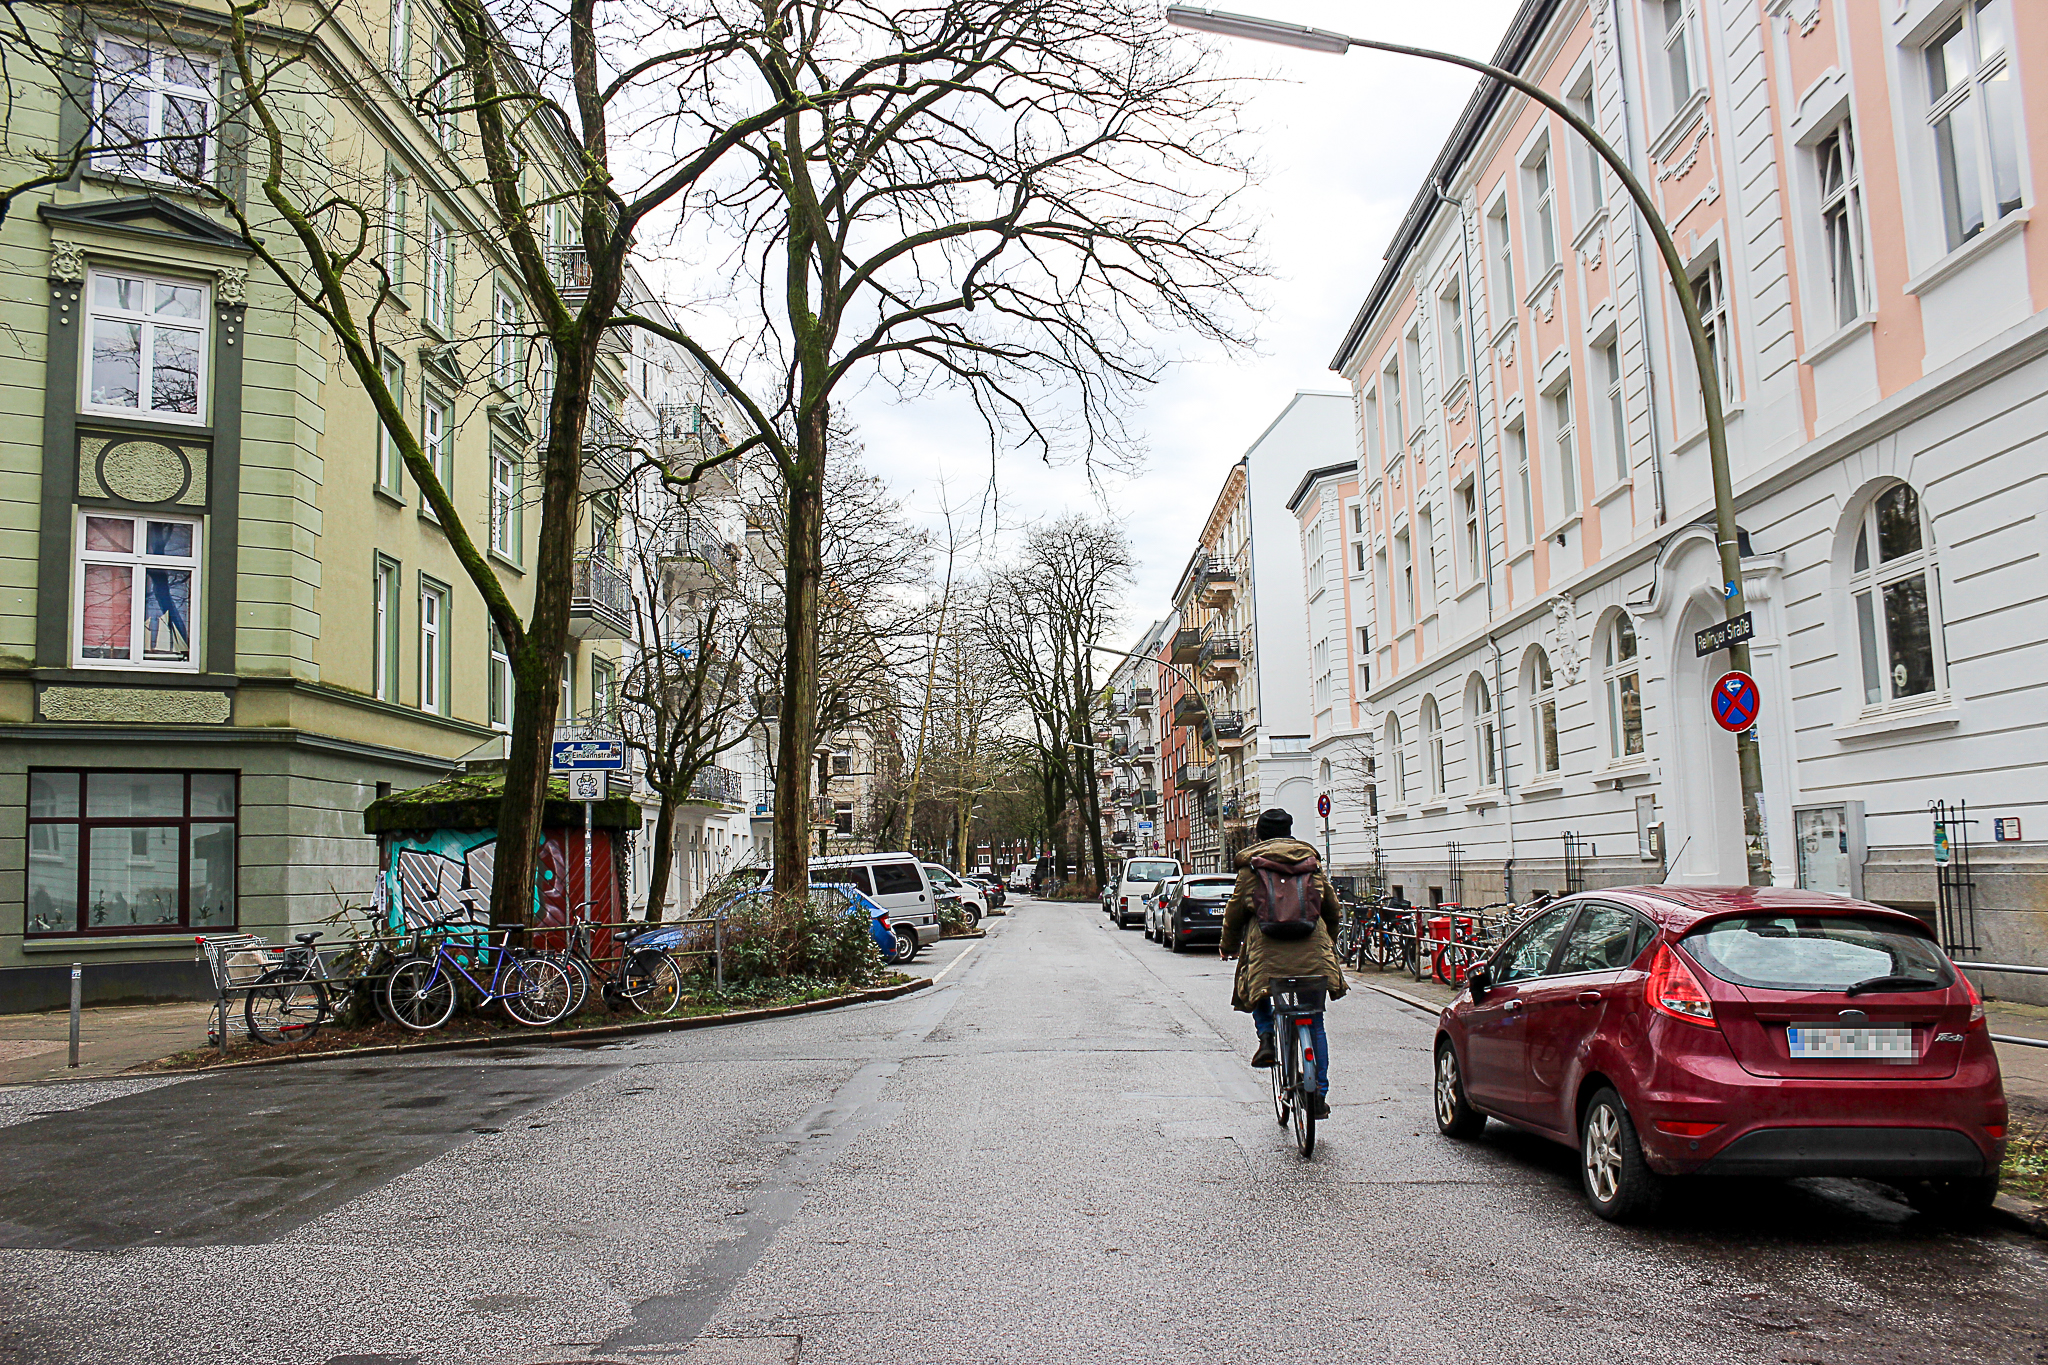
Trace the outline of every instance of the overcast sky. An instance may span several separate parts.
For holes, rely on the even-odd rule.
[[[1389,239],[1475,83],[1459,68],[1357,50],[1340,58],[1238,41],[1222,52],[1228,70],[1277,78],[1249,89],[1247,123],[1268,174],[1253,193],[1270,269],[1258,354],[1238,357],[1198,352],[1147,393],[1131,420],[1152,453],[1141,476],[1108,481],[1102,493],[1131,534],[1140,566],[1126,621],[1132,635],[1169,609],[1169,596],[1225,474],[1298,389],[1343,390],[1328,364],[1380,266]],[[868,464],[901,492],[919,519],[935,518],[941,478],[954,504],[978,500],[990,476],[985,436],[973,415],[930,398],[899,405],[872,391],[856,396],[847,410],[859,424]],[[1514,0],[1366,0],[1213,0],[1214,7],[1489,57],[1515,8]],[[1104,505],[1077,468],[1048,468],[1019,454],[997,465],[1004,527],[1071,510],[1100,512]]]

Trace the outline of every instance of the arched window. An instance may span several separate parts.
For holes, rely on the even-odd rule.
[[[1531,648],[1525,669],[1524,688],[1527,699],[1530,730],[1531,762],[1539,775],[1558,773],[1561,765],[1557,720],[1557,694],[1554,676],[1546,655],[1540,646]]]
[[[1470,678],[1466,691],[1466,710],[1470,720],[1470,741],[1475,762],[1474,767],[1479,788],[1487,789],[1499,786],[1499,772],[1496,723],[1491,692],[1482,675],[1475,672]]]
[[[1392,804],[1397,807],[1407,804],[1406,775],[1401,726],[1397,715],[1390,711],[1386,717],[1385,732],[1387,774]]]
[[[1420,715],[1428,795],[1432,798],[1443,797],[1445,790],[1445,742],[1438,705],[1433,697],[1425,696],[1421,702]]]
[[[1326,758],[1320,761],[1318,769],[1318,785],[1322,791],[1327,792],[1331,790],[1333,782],[1333,771],[1331,761]]]
[[[1877,707],[1936,694],[1944,686],[1934,545],[1918,496],[1910,486],[1900,482],[1881,492],[1865,509],[1855,542],[1852,564],[1851,593],[1859,645],[1865,707]]]
[[[1606,634],[1603,669],[1607,702],[1611,757],[1619,761],[1641,755],[1644,749],[1638,640],[1632,620],[1624,611],[1616,614]]]

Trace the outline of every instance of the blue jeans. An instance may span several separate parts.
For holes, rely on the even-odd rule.
[[[1329,1057],[1327,1037],[1322,1014],[1313,1015],[1314,1022],[1308,1032],[1315,1063],[1317,1092],[1326,1096],[1329,1088]],[[1262,1000],[1253,1008],[1252,1015],[1257,1033],[1262,1039],[1273,1035],[1276,1023],[1270,1000]]]

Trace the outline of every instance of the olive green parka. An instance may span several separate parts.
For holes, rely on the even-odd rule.
[[[1263,840],[1244,849],[1235,859],[1236,883],[1225,910],[1220,951],[1227,956],[1241,951],[1233,985],[1232,1005],[1238,1011],[1249,1012],[1268,995],[1268,982],[1274,978],[1322,976],[1333,1000],[1349,989],[1336,953],[1335,936],[1340,927],[1340,903],[1323,870],[1312,873],[1314,899],[1321,900],[1321,914],[1309,936],[1291,940],[1269,938],[1259,929],[1253,898],[1258,873],[1249,865],[1252,858],[1262,856],[1289,863],[1319,855],[1310,844],[1291,838]]]

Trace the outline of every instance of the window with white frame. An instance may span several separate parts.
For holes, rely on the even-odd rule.
[[[1560,522],[1578,512],[1580,505],[1578,491],[1578,458],[1575,413],[1572,385],[1568,376],[1544,399],[1555,470],[1552,486],[1560,497],[1555,519]]]
[[[1621,761],[1640,756],[1644,750],[1640,668],[1637,634],[1632,620],[1626,612],[1616,614],[1607,632],[1603,658],[1603,672],[1607,704],[1611,759]]]
[[[1937,570],[1933,541],[1919,496],[1909,484],[1897,483],[1878,494],[1864,509],[1854,546],[1850,589],[1857,632],[1865,708],[1879,708],[1895,703],[1919,704],[1938,696],[1945,686]]]
[[[1377,461],[1381,450],[1381,434],[1379,428],[1380,414],[1376,391],[1367,391],[1362,399],[1361,414],[1364,448],[1369,461]],[[1368,472],[1378,466],[1369,463]]]
[[[612,660],[594,654],[590,662],[591,678],[590,705],[592,718],[603,720],[615,719],[617,706],[616,689],[616,670]]]
[[[500,283],[493,287],[493,321],[494,329],[492,373],[494,384],[508,393],[517,394],[523,366],[523,333],[519,304],[515,295]]]
[[[372,640],[372,693],[377,700],[398,702],[399,672],[400,564],[380,554],[375,557],[373,569]]]
[[[504,446],[494,442],[491,455],[490,510],[490,549],[502,557],[516,562],[521,548],[521,521],[519,499],[520,468],[518,458]]]
[[[401,90],[407,89],[410,73],[411,29],[411,0],[391,0],[387,33],[386,69],[398,82]]]
[[[1725,284],[1720,261],[1716,258],[1710,261],[1692,280],[1694,297],[1708,341],[1708,348],[1714,376],[1725,401],[1734,397],[1733,368],[1731,357],[1731,329]]]
[[[167,421],[197,423],[203,420],[209,309],[206,288],[195,282],[132,272],[94,269],[88,284],[88,378],[84,405],[85,410],[151,417]]]
[[[421,710],[441,714],[448,712],[447,688],[450,670],[449,632],[446,618],[450,593],[446,587],[423,577],[420,592],[419,641],[419,704]]]
[[[1834,326],[1847,326],[1863,313],[1865,305],[1865,260],[1859,164],[1852,124],[1846,117],[1814,147],[1812,154],[1817,175],[1822,236],[1827,259],[1830,312]]]
[[[1475,773],[1481,790],[1500,786],[1497,746],[1497,730],[1491,692],[1482,675],[1475,673],[1470,676],[1466,692],[1466,707],[1470,722],[1470,740],[1475,761]]]
[[[1593,346],[1595,378],[1600,387],[1600,445],[1607,467],[1607,476],[1617,482],[1630,478],[1631,466],[1624,402],[1623,379],[1618,339],[1610,338]]]
[[[1486,235],[1488,255],[1491,263],[1491,284],[1494,296],[1490,310],[1490,324],[1496,333],[1516,315],[1515,270],[1507,200],[1504,194],[1488,213]]]
[[[1602,161],[1592,145],[1574,131],[1569,144],[1573,149],[1575,216],[1575,226],[1584,226],[1604,207],[1605,197]],[[1593,75],[1589,68],[1566,100],[1567,105],[1578,118],[1597,129],[1598,121],[1593,96]]]
[[[1356,572],[1360,574],[1364,573],[1367,567],[1367,546],[1363,540],[1352,541],[1353,567]]]
[[[2019,94],[2011,63],[2011,23],[2007,0],[1969,0],[1958,15],[1922,50],[1928,85],[1926,117],[1933,139],[1947,247],[1952,250],[1979,234],[1986,225],[2018,210],[2022,202],[2018,145]]]
[[[1454,280],[1438,300],[1437,334],[1440,345],[1440,363],[1446,389],[1465,378],[1467,371],[1467,348],[1463,302],[1459,284]]]
[[[1388,464],[1398,469],[1400,457],[1405,449],[1406,432],[1403,409],[1402,375],[1399,360],[1391,355],[1383,374],[1381,387],[1388,419],[1385,459]]]
[[[1358,686],[1357,697],[1362,698],[1371,691],[1371,634],[1369,626],[1356,626]]]
[[[1656,116],[1660,123],[1672,119],[1691,97],[1696,85],[1690,48],[1690,18],[1687,0],[1645,0],[1645,41],[1652,46],[1651,78]]]
[[[1543,649],[1539,646],[1531,649],[1524,673],[1524,686],[1530,725],[1531,763],[1539,775],[1557,774],[1561,765],[1557,711],[1557,690],[1553,672]]]
[[[423,307],[425,323],[446,335],[452,326],[454,309],[454,240],[452,230],[438,213],[430,211],[427,217],[425,243],[424,294]]]
[[[406,275],[407,240],[406,236],[409,195],[409,178],[401,171],[393,168],[386,171],[381,265],[393,289],[403,285]]]
[[[1419,328],[1411,327],[1403,338],[1403,382],[1414,389],[1413,393],[1404,394],[1403,413],[1409,425],[1402,433],[1405,440],[1422,427],[1425,416],[1423,401],[1422,344]],[[1419,459],[1420,453],[1419,446],[1416,451]]]
[[[1520,545],[1533,545],[1535,528],[1533,488],[1526,430],[1522,423],[1517,422],[1505,428],[1508,467],[1513,471],[1515,512],[1520,532]]]
[[[454,434],[453,404],[435,388],[422,384],[422,397],[420,437],[422,453],[446,492],[453,496],[454,477],[453,458]],[[428,510],[423,498],[422,511]]]
[[[1408,803],[1405,756],[1401,726],[1397,714],[1390,711],[1385,720],[1385,741],[1387,752],[1388,779],[1392,804],[1398,807]]]
[[[1445,793],[1445,741],[1439,708],[1434,697],[1425,695],[1421,703],[1420,716],[1427,788],[1430,798],[1441,798]]]
[[[203,183],[212,169],[218,68],[215,62],[172,48],[105,34],[99,39],[93,70],[93,104],[99,126],[92,142],[101,149],[92,158],[95,168],[156,180]]]
[[[1396,532],[1394,539],[1394,553],[1396,582],[1395,621],[1397,628],[1405,629],[1415,623],[1417,601],[1412,544],[1408,530]]]
[[[391,427],[380,419],[376,455],[375,481],[378,489],[395,497],[401,495],[403,456]],[[382,378],[395,406],[402,412],[405,406],[405,371],[403,362],[396,354],[386,351],[381,360]]]
[[[508,730],[512,706],[511,673],[509,655],[495,621],[489,623],[488,634],[489,657],[487,667],[487,722],[494,730]]]
[[[1417,538],[1420,548],[1421,568],[1418,607],[1423,614],[1434,613],[1437,603],[1439,576],[1438,548],[1434,532],[1434,513],[1430,504],[1424,504],[1417,512]]]
[[[80,514],[78,536],[75,656],[77,667],[195,670],[193,606],[198,600],[200,529],[196,519],[122,515],[89,511]]]
[[[454,110],[462,104],[461,58],[453,42],[441,37],[434,43],[434,85],[427,100],[430,110],[430,126],[435,141],[444,149],[452,151],[457,148],[458,128],[457,116]]]
[[[1548,143],[1545,143],[1524,166],[1527,253],[1538,281],[1560,263],[1560,253],[1555,194]]]
[[[1305,554],[1308,592],[1311,599],[1320,594],[1325,586],[1325,568],[1323,556],[1323,530],[1320,520],[1308,527],[1304,549]]]
[[[1483,533],[1476,483],[1476,479],[1469,479],[1458,488],[1458,499],[1464,578],[1467,585],[1479,583],[1484,571],[1484,556]]]
[[[1329,640],[1317,640],[1314,646],[1312,659],[1314,679],[1313,688],[1314,702],[1317,710],[1325,710],[1331,706],[1333,689],[1330,667],[1330,655]]]

